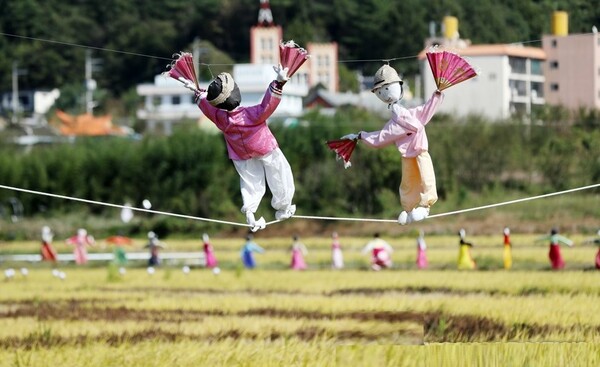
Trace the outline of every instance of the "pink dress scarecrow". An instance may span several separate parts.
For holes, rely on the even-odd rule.
[[[403,82],[394,68],[388,65],[383,65],[375,74],[372,92],[382,101],[387,104],[391,111],[392,117],[381,130],[369,132],[362,131],[357,134],[348,134],[341,138],[362,142],[370,147],[379,148],[394,145],[402,157],[402,180],[399,188],[401,205],[403,210],[398,217],[398,222],[403,225],[425,219],[429,214],[430,207],[438,200],[435,175],[432,160],[428,152],[428,142],[425,127],[432,118],[443,99],[442,93],[438,90],[421,106],[408,109],[400,104],[403,93]]]
[[[332,268],[335,269],[341,269],[345,266],[344,265],[343,255],[337,232],[332,233],[332,243],[331,247],[332,253]]]
[[[205,259],[207,268],[215,268],[218,264],[217,260],[215,256],[213,247],[210,243],[208,234],[204,233],[206,234],[203,234],[203,242]]]
[[[426,244],[424,238],[423,232],[422,231],[417,239],[417,255],[416,264],[418,269],[423,269],[427,268],[428,264],[428,262],[426,252]]]
[[[540,240],[549,240],[550,242],[548,255],[550,260],[552,269],[556,270],[563,269],[565,265],[565,262],[562,256],[560,248],[560,243],[569,246],[569,247],[573,245],[573,242],[569,239],[558,234],[558,230],[553,227],[549,236],[542,237]]]
[[[294,270],[306,270],[307,266],[303,257],[307,254],[307,250],[305,245],[299,241],[299,236],[293,236],[292,253],[291,263],[290,267]]]
[[[86,230],[82,228],[77,230],[77,235],[70,237],[67,241],[67,243],[73,245],[74,247],[73,253],[76,264],[81,265],[86,264],[88,260],[87,257],[87,246],[94,246],[95,242],[94,238],[90,235],[88,235]]]
[[[372,262],[371,268],[376,271],[386,268],[390,268],[392,266],[391,255],[393,251],[392,247],[384,240],[379,237],[379,233],[375,233],[373,238],[363,249],[362,253],[366,254],[370,252],[372,256],[371,262]]]

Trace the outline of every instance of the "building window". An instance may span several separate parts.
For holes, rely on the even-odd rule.
[[[162,104],[162,101],[160,96],[153,96],[151,102],[153,106],[158,106]]]
[[[543,83],[539,82],[531,82],[531,87],[530,85],[531,91],[531,95],[532,99],[541,98],[545,97],[544,96],[544,92]]]
[[[531,74],[534,75],[543,75],[542,66],[541,60],[531,60]]]
[[[509,64],[511,68],[512,73],[525,74],[526,72],[526,58],[509,57]]]
[[[521,80],[509,80],[509,87],[511,91],[511,95],[514,97],[520,96],[521,97],[526,95],[526,82]]]
[[[559,85],[556,83],[551,83],[550,88],[551,91],[558,91],[559,89]]]
[[[318,66],[322,66],[324,64],[323,60],[323,56],[319,55],[317,57],[317,64]]]
[[[550,64],[550,69],[558,69],[559,65],[559,62],[555,60],[556,61],[551,61]]]
[[[181,104],[181,96],[177,95],[173,96],[172,96],[171,100],[171,104],[173,105],[177,105]]]

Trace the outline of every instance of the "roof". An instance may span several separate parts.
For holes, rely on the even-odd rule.
[[[75,135],[96,136],[107,135],[127,135],[127,130],[121,127],[113,125],[111,117],[110,115],[96,117],[86,113],[86,114],[76,116],[70,115],[60,110],[56,110],[56,115],[59,121],[59,130],[62,135],[72,136]]]
[[[546,58],[546,54],[542,48],[525,46],[518,44],[483,44],[479,45],[470,45],[464,48],[447,48],[440,46],[436,49],[450,51],[456,53],[462,56],[509,56],[545,60]],[[428,52],[430,48],[422,50],[417,57],[421,60],[426,58],[426,52]]]

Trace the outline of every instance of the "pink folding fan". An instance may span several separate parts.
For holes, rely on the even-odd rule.
[[[305,49],[301,47],[293,41],[288,41],[284,43],[280,43],[280,62],[283,68],[288,68],[288,77],[290,77],[303,65],[306,60],[310,57]]]
[[[457,54],[446,51],[431,51],[426,53],[433,75],[437,88],[437,89],[441,91],[449,87],[460,83],[476,76],[477,74],[471,65],[463,58]]]
[[[197,79],[195,70],[193,57],[191,53],[187,52],[183,52],[178,54],[174,55],[174,60],[169,66],[168,75],[174,79],[179,81],[185,84],[193,83],[198,91],[200,91],[199,85]]]

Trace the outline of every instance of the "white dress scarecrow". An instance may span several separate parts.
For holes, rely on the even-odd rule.
[[[193,64],[193,56],[189,53],[179,54],[172,64],[168,75],[182,83],[195,93],[195,100],[203,113],[223,132],[229,156],[239,174],[243,204],[241,211],[245,213],[247,222],[253,232],[266,227],[265,218],[255,219],[255,214],[268,185],[272,195],[271,205],[276,211],[275,216],[277,220],[284,220],[294,215],[296,208],[292,203],[295,187],[291,168],[267,124],[267,120],[273,113],[281,101],[283,86],[308,58],[308,52],[292,41],[280,44],[280,64],[274,67],[277,79],[270,83],[260,105],[240,108],[241,96],[240,90],[230,74],[221,72],[211,83],[206,91],[199,88]]]

